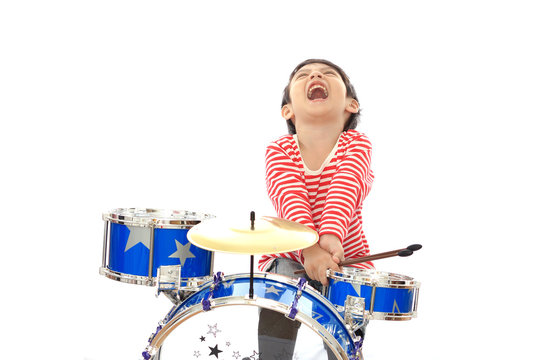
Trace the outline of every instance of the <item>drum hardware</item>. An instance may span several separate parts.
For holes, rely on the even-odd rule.
[[[296,293],[292,303],[291,304],[288,308],[288,312],[284,316],[291,320],[295,320],[295,318],[298,312],[297,305],[298,307],[298,302],[306,285],[307,282],[305,278],[299,278],[298,280]]]
[[[170,300],[175,304],[177,304],[183,300],[179,290],[180,286],[180,279],[181,265],[169,265],[167,266],[159,266],[157,274],[157,281],[156,292],[155,296],[158,297],[162,293]]]
[[[344,307],[344,320],[345,324],[349,327],[352,333],[355,333],[358,329],[364,325],[365,321],[365,299],[363,298],[347,295]]]
[[[168,265],[166,266],[159,266],[158,271],[157,279],[158,277],[157,286],[157,296],[161,292],[167,290],[178,290],[180,287],[180,279],[181,265]]]
[[[253,300],[253,295],[254,290],[253,287],[254,267],[254,255],[250,253],[250,277],[249,298]],[[251,224],[250,229],[251,231],[255,231],[255,212],[251,210],[250,216],[250,220]]]
[[[106,268],[107,262],[108,239],[109,233],[109,222],[106,221],[104,224],[104,234],[103,247],[102,264],[102,268]]]
[[[148,268],[148,283],[152,283],[153,278],[154,252],[154,234],[155,226],[152,222],[152,224],[150,224],[150,243],[149,247]]]
[[[376,295],[377,283],[378,282],[374,281],[371,289],[372,289],[371,293],[370,308],[369,313],[371,319],[373,316],[374,307]]]
[[[215,276],[214,274],[214,280],[212,284],[211,284],[209,288],[210,290],[207,297],[201,301],[202,306],[204,311],[210,311],[212,307],[216,303],[213,301],[214,293],[214,292],[219,285],[223,279],[223,275],[224,276],[222,272],[218,272]]]

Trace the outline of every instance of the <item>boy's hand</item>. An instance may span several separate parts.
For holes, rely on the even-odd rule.
[[[333,256],[333,260],[338,264],[344,260],[344,251],[341,242],[337,236],[332,234],[324,234],[320,236],[319,243],[320,247],[325,250]]]
[[[304,259],[304,267],[308,276],[314,280],[320,281],[323,285],[328,286],[328,280],[326,274],[326,269],[331,269],[335,271],[340,271],[340,268],[332,255],[327,251],[321,248],[318,243],[312,246],[303,250],[302,252]]]

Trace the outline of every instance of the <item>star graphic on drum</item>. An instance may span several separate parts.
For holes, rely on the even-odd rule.
[[[217,359],[218,358],[219,358],[218,354],[222,352],[224,352],[218,349],[218,345],[216,343],[215,347],[208,347],[211,351],[211,353],[207,356],[215,355]]]
[[[177,251],[170,255],[169,258],[178,258],[180,261],[181,266],[184,266],[184,264],[187,258],[195,258],[196,256],[190,252],[190,249],[191,243],[188,242],[186,245],[182,245],[179,241],[175,239],[175,240]]]
[[[252,358],[254,360],[259,360],[260,356],[263,353],[258,353],[255,351],[253,351],[253,355],[250,356],[250,358]]]
[[[221,330],[218,330],[217,327],[217,323],[213,325],[214,326],[208,325],[209,329],[210,330],[206,333],[209,334],[213,334],[215,338],[218,332],[221,332]]]
[[[233,351],[233,353],[232,357],[234,357],[236,359],[240,358],[241,356],[239,353],[239,351]]]
[[[394,299],[394,302],[392,312],[395,313],[401,313],[401,312],[398,306],[396,299]]]
[[[312,318],[317,321],[321,318],[323,317],[323,315],[318,313],[314,311],[312,311]]]
[[[229,288],[234,284],[235,280],[230,280],[228,281],[222,282],[222,285],[225,286],[223,287],[227,289]]]
[[[124,252],[127,252],[131,248],[141,242],[145,247],[150,248],[150,228],[146,227],[134,226],[126,226],[129,230],[129,234],[128,238]]]
[[[201,355],[199,351],[195,351],[193,356],[198,358],[200,355],[201,357]]]
[[[266,293],[272,293],[278,295],[280,295],[279,291],[283,291],[283,289],[279,289],[275,287],[274,286],[274,285],[271,286],[266,288]]]

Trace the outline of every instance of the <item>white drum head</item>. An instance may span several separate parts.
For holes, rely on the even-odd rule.
[[[297,320],[293,321],[288,319],[280,312],[263,309],[257,306],[239,304],[216,307],[207,312],[199,312],[185,318],[176,328],[167,335],[156,358],[162,360],[191,359],[195,360],[210,359],[228,359],[239,360],[310,359],[315,360],[342,359],[337,350],[331,348],[317,332],[308,325]],[[286,338],[289,333],[289,339],[284,339],[272,336],[262,336],[261,341],[265,343],[260,346],[258,330],[261,311],[267,311],[263,316],[266,320],[267,326],[274,327],[273,333],[277,333]],[[290,339],[291,327],[298,328],[295,339]],[[276,323],[283,324],[284,328],[280,330]],[[272,321],[272,319],[283,319],[286,321]]]

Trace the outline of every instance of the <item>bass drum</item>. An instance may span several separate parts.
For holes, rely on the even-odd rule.
[[[171,310],[151,337],[143,355],[145,359],[173,360],[182,359],[214,359],[253,360],[296,359],[345,360],[361,358],[361,338],[355,338],[347,329],[340,315],[328,300],[307,285],[302,291],[297,286],[297,282],[288,277],[272,274],[255,274],[253,281],[254,295],[252,299],[248,296],[250,279],[248,274],[238,274],[224,277],[220,280],[206,284],[202,289]],[[285,316],[290,314],[292,302],[298,311],[293,321]],[[203,301],[211,299],[211,307],[203,306]]]

